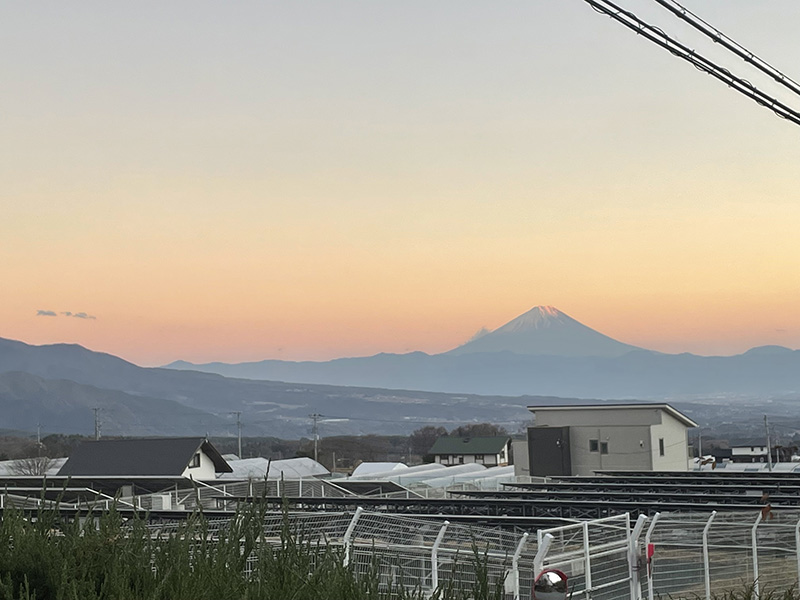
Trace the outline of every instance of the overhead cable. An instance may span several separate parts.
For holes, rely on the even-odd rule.
[[[700,70],[716,78],[757,103],[771,110],[777,115],[800,126],[800,114],[790,107],[779,100],[763,92],[747,80],[737,76],[690,48],[667,35],[664,31],[639,19],[636,15],[623,9],[609,0],[583,0],[598,12],[608,16],[676,56],[692,64]]]
[[[659,4],[672,13],[708,37],[714,42],[718,43],[780,84],[784,86],[796,94],[800,95],[800,85],[792,79],[716,28],[679,3],[675,0],[654,0]]]

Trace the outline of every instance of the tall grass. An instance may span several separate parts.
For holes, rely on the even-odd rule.
[[[712,592],[711,596],[712,600],[800,600],[800,592],[796,586],[786,589],[772,589],[762,590],[756,595],[755,584],[748,584],[736,589],[719,592]],[[696,594],[689,596],[659,596],[659,600],[702,600],[703,597]]]
[[[115,508],[80,519],[62,519],[57,511],[43,510],[32,516],[7,508],[0,523],[0,600],[262,600],[317,600],[321,598],[348,600],[397,598],[401,600],[419,600],[428,597],[421,588],[409,589],[382,580],[378,565],[361,574],[344,565],[341,547],[311,541],[291,526],[285,513],[279,543],[263,543],[264,509],[251,505],[242,509],[223,527],[213,527],[202,514],[195,514],[168,533],[154,533],[143,517],[124,518]],[[475,549],[466,566],[475,570],[477,583],[466,589],[452,581],[445,581],[433,595],[436,600],[486,600],[502,598],[502,583],[490,586],[486,558]]]

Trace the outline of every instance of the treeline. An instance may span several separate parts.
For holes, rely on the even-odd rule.
[[[425,426],[416,430],[410,436],[392,435],[335,436],[321,438],[317,444],[318,461],[331,470],[350,471],[362,461],[373,462],[403,462],[409,464],[416,464],[430,460],[426,454],[438,437],[445,435],[465,437],[504,435],[508,433],[503,427],[487,423],[479,423],[460,426],[449,431],[441,426]],[[90,436],[53,434],[45,436],[37,443],[36,439],[12,435],[0,436],[0,460],[15,460],[35,457],[66,458],[80,443],[94,439]],[[269,437],[242,437],[242,458],[261,457],[277,460],[298,457],[314,457],[314,441],[306,437],[295,441]],[[238,454],[238,439],[234,437],[212,437],[211,441],[222,454]]]

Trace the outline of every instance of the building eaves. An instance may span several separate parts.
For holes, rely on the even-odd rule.
[[[470,437],[443,436],[438,438],[428,453],[436,455],[483,454],[498,454],[508,442],[511,438],[507,436]]]
[[[688,427],[692,428],[700,426],[696,422],[667,403],[618,403],[614,404],[591,404],[569,405],[549,405],[543,406],[531,405],[526,408],[533,413],[540,411],[566,411],[589,410],[624,410],[647,409],[657,408],[663,410],[670,415]]]

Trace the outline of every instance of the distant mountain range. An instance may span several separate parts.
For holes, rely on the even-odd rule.
[[[62,344],[37,346],[0,338],[0,429],[35,431],[40,424],[43,432],[92,434],[94,427],[94,408],[98,408],[103,435],[233,435],[236,431],[234,411],[240,411],[246,436],[272,436],[293,439],[309,436],[311,413],[325,415],[319,430],[325,435],[362,434],[403,434],[430,423],[450,427],[471,421],[500,423],[513,428],[531,417],[526,404],[539,401],[557,402],[561,399],[516,398],[305,384],[226,378],[215,374],[140,367],[111,355],[91,351],[77,345]]]
[[[448,352],[432,356],[421,352],[338,359],[324,362],[261,361],[256,363],[195,365],[179,361],[163,368],[142,368],[117,357],[69,344],[37,346],[0,338],[0,429],[35,429],[39,423],[44,431],[63,433],[92,433],[95,408],[99,408],[102,431],[108,435],[232,435],[235,431],[234,411],[241,411],[246,435],[271,435],[293,439],[309,434],[309,413],[326,415],[324,435],[363,433],[407,433],[425,424],[451,425],[488,421],[505,424],[512,429],[530,418],[526,405],[573,403],[585,399],[667,399],[685,408],[685,400],[703,398],[711,401],[738,396],[781,397],[786,415],[800,395],[800,351],[768,345],[731,357],[703,357],[690,354],[663,354],[624,344],[595,331],[551,307],[537,307],[505,325]]]
[[[553,396],[594,398],[662,398],[716,393],[755,394],[791,393],[800,390],[800,352],[777,346],[755,348],[741,355],[725,357],[707,357],[688,354],[663,354],[619,342],[584,325],[552,307],[538,306],[497,329],[452,350],[436,355],[414,352],[406,354],[379,354],[371,357],[345,358],[321,362],[300,362],[273,360],[233,364],[221,363],[194,364],[178,360],[164,368],[178,370],[191,370],[247,379],[354,385],[450,392],[511,395],[538,394]]]

